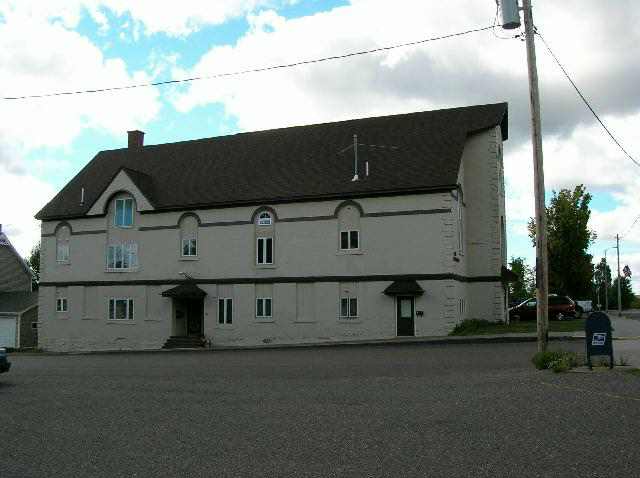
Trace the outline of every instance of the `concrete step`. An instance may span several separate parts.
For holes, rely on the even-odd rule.
[[[205,341],[203,337],[172,336],[164,343],[163,348],[167,349],[174,348],[201,348],[205,346]]]

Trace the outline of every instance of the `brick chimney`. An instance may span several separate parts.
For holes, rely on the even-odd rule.
[[[144,132],[139,130],[135,130],[131,131],[128,131],[128,148],[139,148],[143,147],[144,143]]]

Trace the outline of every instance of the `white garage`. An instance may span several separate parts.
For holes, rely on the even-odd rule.
[[[9,315],[0,315],[0,347],[5,347],[16,348],[17,336],[17,316],[15,315],[7,316]]]

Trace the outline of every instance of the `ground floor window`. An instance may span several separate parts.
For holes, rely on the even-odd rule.
[[[218,320],[219,324],[232,324],[233,316],[233,305],[232,298],[220,298],[218,302]]]
[[[340,303],[340,317],[346,319],[350,319],[358,317],[358,299],[351,297],[349,298],[341,298]]]
[[[272,298],[256,298],[256,318],[266,319],[272,317]]]
[[[111,298],[109,301],[109,320],[133,320],[134,316],[134,300],[130,298]]]
[[[66,312],[68,309],[68,303],[67,298],[61,297],[60,297],[56,299],[56,311],[59,312]]]

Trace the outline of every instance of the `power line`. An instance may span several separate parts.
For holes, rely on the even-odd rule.
[[[633,228],[640,219],[640,215],[638,215],[632,223],[628,230],[621,236],[621,238],[626,236]]]
[[[411,46],[423,44],[434,41],[457,37],[469,34],[488,30],[493,28],[493,26],[487,26],[485,27],[472,29],[464,31],[408,42],[370,49],[319,58],[297,61],[289,63],[270,66],[209,75],[178,79],[101,88],[55,92],[39,94],[31,94],[15,96],[9,96],[1,97],[0,100],[21,100],[61,96],[107,92],[182,83],[236,76],[269,71],[305,65],[354,57]]]
[[[584,103],[605,131],[613,141],[620,149],[628,159],[629,159],[636,165],[640,167],[640,163],[629,154],[608,128],[603,122],[582,93],[570,76],[567,71],[544,39],[540,32],[536,28],[536,33],[540,38],[543,44],[570,83]]]

